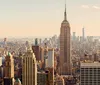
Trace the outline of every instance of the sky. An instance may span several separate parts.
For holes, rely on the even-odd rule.
[[[37,36],[48,36],[59,35],[60,33],[61,22],[63,21],[64,17],[64,6],[65,0],[0,0],[0,37],[20,37]],[[99,36],[100,34],[100,0],[67,0],[66,5],[67,3],[67,8],[68,20],[70,24],[71,29],[71,33],[74,32],[76,32],[76,35],[82,35],[82,29],[84,26],[85,30],[85,34],[88,35]]]

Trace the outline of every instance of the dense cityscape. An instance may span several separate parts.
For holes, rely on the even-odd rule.
[[[85,33],[85,29],[83,26],[82,31],[82,36],[76,36],[77,33],[75,31],[71,36],[71,28],[70,24],[67,19],[66,6],[66,4],[65,3],[64,19],[61,24],[60,33],[60,35],[59,36],[55,35],[49,38],[23,38],[8,38],[0,39],[0,85],[100,85],[100,40],[99,42],[100,37],[98,36],[86,36]]]

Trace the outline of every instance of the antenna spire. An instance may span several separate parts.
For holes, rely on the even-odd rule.
[[[64,20],[67,20],[67,16],[66,9],[66,0],[65,1],[65,9],[64,16]]]

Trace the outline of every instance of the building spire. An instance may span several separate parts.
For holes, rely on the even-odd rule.
[[[64,16],[64,20],[67,20],[67,16],[66,9],[66,0],[65,1],[65,9]]]

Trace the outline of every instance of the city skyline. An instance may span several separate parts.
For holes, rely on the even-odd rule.
[[[59,35],[60,33],[60,25],[63,18],[64,4],[64,0],[54,0],[56,1],[50,0],[51,1],[45,0],[41,0],[43,1],[37,0],[16,0],[8,0],[10,1],[5,0],[4,1],[0,1],[0,30],[1,34],[0,38],[3,37],[20,37],[37,36],[52,36],[56,34]],[[100,3],[99,5],[100,1],[98,0],[85,0],[87,1],[79,0],[74,0],[76,1],[71,0],[67,0],[67,8],[68,20],[71,26],[71,32],[73,32],[75,31],[77,35],[82,35],[82,31],[83,25],[85,28],[86,35],[90,35],[99,36],[99,27],[100,27],[99,23],[100,17],[99,18],[100,12]]]

